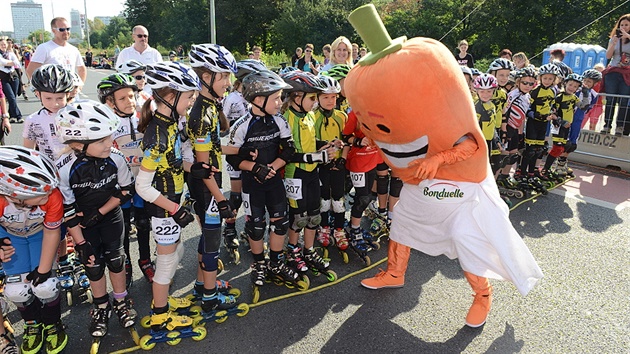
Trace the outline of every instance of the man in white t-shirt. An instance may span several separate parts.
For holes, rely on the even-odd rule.
[[[145,65],[148,65],[163,61],[160,53],[155,49],[149,46],[148,41],[148,31],[144,26],[138,25],[132,29],[132,36],[134,40],[134,44],[131,46],[124,49],[118,54],[115,67],[117,68],[129,60],[134,59]]]
[[[70,71],[76,71],[81,79],[85,82],[87,71],[81,55],[77,48],[69,43],[70,33],[71,28],[68,21],[62,17],[56,17],[51,22],[52,31],[54,36],[52,40],[42,44],[37,47],[26,70],[27,76],[30,78],[35,70],[45,64],[58,64]]]

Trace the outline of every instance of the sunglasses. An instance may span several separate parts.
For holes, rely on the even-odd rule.
[[[53,28],[61,32],[71,31],[71,28],[69,27],[67,28]]]
[[[537,83],[533,82],[527,82],[521,81],[521,85],[522,84],[529,86],[533,86]]]
[[[135,35],[139,38],[147,38],[150,37],[146,34],[137,34]]]
[[[312,52],[312,50],[307,50],[304,52]]]
[[[138,76],[133,76],[134,79],[139,80],[144,80],[146,76],[144,75],[136,75]]]

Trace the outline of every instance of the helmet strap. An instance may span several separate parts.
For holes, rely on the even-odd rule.
[[[221,96],[218,95],[215,91],[213,87],[215,80],[216,76],[216,72],[210,71],[211,75],[211,77],[210,84],[207,84],[204,80],[200,80],[203,86],[207,88],[209,92],[215,99],[219,99]]]
[[[160,96],[154,91],[153,92],[153,97],[163,104],[172,111],[170,117],[174,119],[177,122],[179,118],[177,112],[176,113],[176,108],[178,104],[180,96],[181,96],[181,92],[179,90],[175,95],[175,99],[173,104],[168,103],[165,99]]]
[[[259,109],[264,113],[267,115],[272,115],[266,111],[265,108],[268,101],[269,96],[265,96],[265,99],[262,106],[257,105],[257,104],[252,101],[251,104]]]

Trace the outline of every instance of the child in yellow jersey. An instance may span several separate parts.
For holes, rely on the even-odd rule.
[[[285,185],[289,202],[289,235],[287,265],[299,272],[304,272],[311,268],[320,272],[328,272],[329,262],[322,259],[313,248],[316,231],[321,223],[319,176],[317,169],[317,163],[329,163],[329,156],[333,156],[344,144],[339,140],[328,142],[317,140],[315,130],[315,120],[312,112],[317,99],[317,93],[322,92],[324,87],[320,79],[312,74],[296,70],[282,76],[285,82],[293,87],[286,102],[287,107],[284,114],[292,133],[295,144],[295,154],[285,168]],[[304,228],[304,259],[302,259],[302,251],[298,244],[299,234]]]
[[[502,121],[501,114],[492,101],[494,93],[498,86],[498,82],[494,76],[490,74],[482,74],[473,81],[473,87],[476,91],[477,97],[474,101],[477,118],[488,147],[489,158],[493,173],[495,173],[502,167],[500,163],[502,159],[501,154],[502,147],[500,146],[498,137],[497,130],[501,128]]]
[[[329,163],[321,166],[319,170],[319,176],[321,187],[321,221],[317,236],[318,242],[326,248],[331,242],[331,236],[334,237],[334,242],[341,251],[348,248],[348,241],[344,230],[345,216],[345,204],[343,198],[345,191],[345,183],[347,150],[343,149],[336,152],[333,156],[329,156]],[[334,107],[341,88],[339,83],[335,78],[328,76],[319,76],[325,87],[323,91],[318,94],[319,107],[314,111],[315,121],[315,132],[317,140],[330,141],[339,140],[342,136],[343,129],[347,120],[347,115]],[[329,217],[331,210],[333,217],[333,230],[332,236]]]

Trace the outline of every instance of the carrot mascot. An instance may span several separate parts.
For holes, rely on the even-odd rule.
[[[437,40],[420,37],[409,39],[403,36],[392,41],[372,4],[358,8],[350,14],[349,20],[371,51],[350,72],[345,81],[345,90],[349,103],[362,126],[362,130],[378,147],[385,161],[405,182],[395,209],[390,236],[387,271],[382,271],[374,277],[362,281],[362,285],[369,288],[402,287],[411,247],[433,256],[444,254],[452,259],[458,258],[467,279],[475,293],[474,301],[466,317],[466,324],[472,328],[484,325],[491,307],[492,289],[487,278],[510,280],[522,294],[526,295],[543,275],[531,253],[512,225],[508,217],[509,210],[501,198],[490,170],[486,144],[477,122],[472,98],[460,69],[449,50]]]

